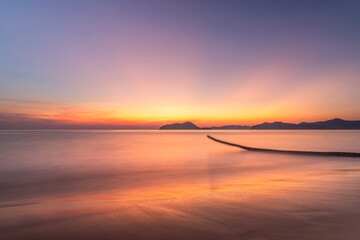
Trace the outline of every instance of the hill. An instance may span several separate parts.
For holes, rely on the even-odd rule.
[[[325,121],[312,122],[308,123],[309,122],[304,122],[297,124],[289,123],[277,122],[269,123],[267,122],[253,126],[251,129],[360,129],[360,121],[349,121],[337,118],[334,119]]]
[[[160,130],[185,130],[202,129],[191,122],[185,122],[183,123],[178,123],[168,124],[160,127]]]

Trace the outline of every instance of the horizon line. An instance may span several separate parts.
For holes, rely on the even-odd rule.
[[[49,126],[44,126],[40,123],[32,123],[36,125],[31,127],[31,123],[28,122],[21,123],[21,122],[16,123],[12,126],[10,122],[8,126],[6,126],[6,122],[0,122],[0,131],[13,131],[17,130],[22,131],[37,131],[41,130],[45,131],[50,130],[158,130],[162,126],[169,125],[177,123],[193,122],[189,121],[175,122],[168,123],[161,125],[148,125],[148,126],[140,124],[139,125],[133,124],[125,125],[127,124],[117,125],[109,123],[90,124],[82,123],[62,123],[55,120],[46,123]],[[213,128],[228,126],[235,126],[250,127],[247,129],[228,129],[231,130],[246,130],[250,129],[255,126],[265,123],[274,123],[297,124],[287,122],[277,121],[269,122],[265,121],[260,123],[251,125],[231,124],[222,125],[218,126],[200,127],[198,128],[205,130],[217,130]],[[337,119],[347,121],[360,121],[360,120],[346,120],[339,118],[331,118],[331,119],[319,121],[309,122],[298,122],[301,123],[313,123],[333,120]],[[55,124],[52,127],[51,124]],[[38,121],[43,120],[42,118]],[[23,124],[24,126],[20,126]]]

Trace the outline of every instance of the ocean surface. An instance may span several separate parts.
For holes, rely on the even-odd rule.
[[[207,133],[222,140],[254,147],[271,148],[291,150],[334,151],[360,152],[360,130],[223,130],[169,131],[149,130],[103,131],[94,130],[90,131],[0,131],[0,240],[21,239],[185,239],[293,239],[336,239],[341,240],[360,239],[360,158],[305,156],[271,153],[256,153],[217,143],[208,139]]]

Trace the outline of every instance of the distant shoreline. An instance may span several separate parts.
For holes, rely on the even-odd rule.
[[[315,130],[326,131],[359,131],[360,129],[170,129],[166,130],[154,129],[0,129],[0,133],[11,132],[66,132],[64,131],[73,132],[73,131],[80,132],[85,132],[89,131],[98,132],[124,131],[122,132],[131,131],[146,131],[167,132],[167,131],[171,132],[182,131],[200,131],[198,132],[212,131],[255,131],[253,132],[265,130],[266,131],[299,131],[311,131]]]
[[[309,122],[302,122],[298,124],[279,122],[265,122],[254,126],[236,125],[215,126],[209,127],[200,127],[190,122],[165,124],[159,128],[155,126],[139,126],[131,125],[133,126],[115,125],[107,126],[103,124],[101,125],[93,125],[83,126],[72,124],[51,125],[35,126],[17,124],[9,125],[0,122],[0,131],[54,131],[75,130],[82,131],[95,130],[99,131],[108,130],[156,130],[160,129],[161,130],[360,130],[360,121],[351,121],[335,118],[327,121]]]
[[[256,125],[252,126],[236,125],[229,125],[218,127],[212,127],[202,128],[198,126],[191,122],[177,123],[168,124],[160,127],[159,130],[249,130],[247,129],[256,130],[309,130],[347,130],[345,129],[351,130],[360,129],[360,121],[352,121],[344,120],[339,118],[335,118],[330,120],[313,122],[302,122],[298,124],[291,123],[277,122],[271,122],[273,123],[266,122]]]

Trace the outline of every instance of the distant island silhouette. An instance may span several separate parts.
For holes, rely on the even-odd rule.
[[[195,123],[189,122],[185,122],[183,123],[178,123],[168,124],[160,127],[160,130],[188,130],[199,129],[203,129],[193,124]]]
[[[33,116],[29,114],[18,114],[0,113],[0,130],[93,130],[110,130],[133,129],[155,129],[159,127],[155,122],[153,125],[143,124],[124,125],[120,123],[94,122],[83,123],[79,122],[71,122],[54,119],[45,119]],[[206,127],[200,127],[191,122],[175,123],[167,124],[159,128],[162,130],[204,130],[208,129],[217,130],[225,130],[258,129],[360,129],[360,121],[349,121],[338,118],[325,121],[307,122],[302,122],[298,124],[281,122],[280,121],[272,122],[266,122],[252,126],[242,125],[230,125]]]
[[[339,118],[335,118],[330,120],[325,121],[309,122],[302,122],[298,124],[281,122],[279,121],[270,123],[266,122],[256,125],[252,126],[232,125],[227,125],[218,127],[212,126],[214,127],[203,128],[199,127],[191,122],[178,123],[168,124],[160,127],[160,130],[194,130],[215,129],[213,130],[220,129],[228,130],[243,129],[360,129],[360,121],[352,121],[344,120]]]

